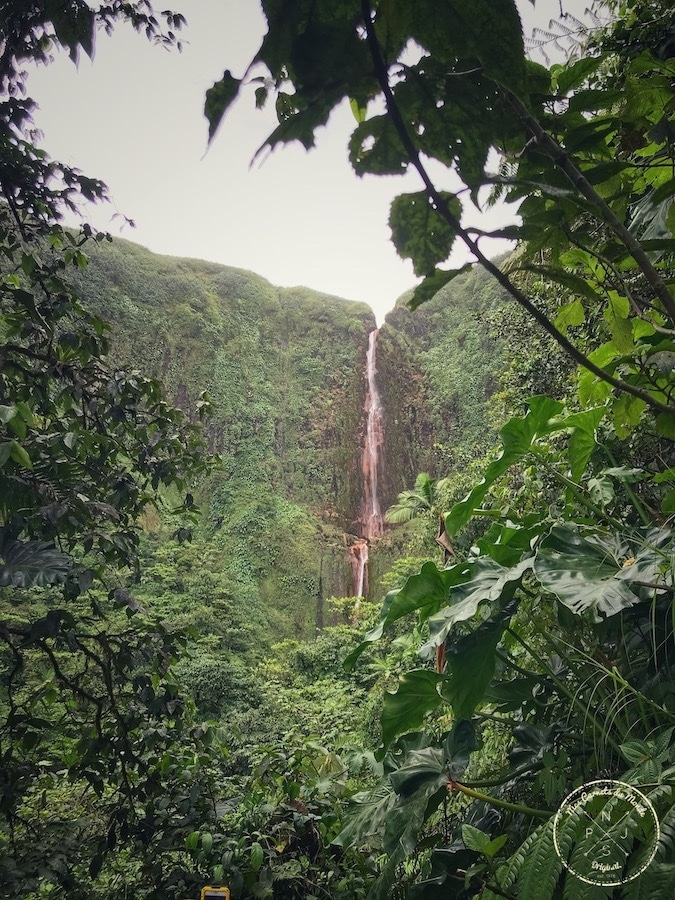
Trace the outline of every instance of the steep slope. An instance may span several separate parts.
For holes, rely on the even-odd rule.
[[[253,273],[202,261],[158,256],[127,241],[93,246],[88,267],[79,277],[79,289],[92,308],[111,322],[113,351],[121,363],[140,367],[161,379],[171,399],[194,418],[200,393],[207,390],[213,405],[206,429],[209,445],[221,456],[222,467],[199,492],[204,515],[196,537],[208,547],[208,569],[217,575],[220,593],[249,615],[258,634],[308,636],[328,622],[324,599],[349,594],[354,588],[349,549],[359,534],[365,490],[362,451],[366,438],[366,355],[375,320],[369,306],[315,293],[305,288],[279,289]],[[418,310],[410,313],[403,296],[387,319],[377,338],[376,377],[383,407],[384,433],[378,470],[379,505],[383,512],[423,469],[438,477],[463,468],[473,457],[483,455],[494,435],[486,405],[504,366],[501,332],[503,295],[483,273],[470,271]],[[405,535],[389,530],[371,542],[366,592],[379,595],[379,579],[405,548]]]
[[[391,504],[402,489],[411,487],[416,473],[426,471],[436,477],[441,477],[466,466],[471,459],[485,454],[494,442],[496,421],[489,415],[489,399],[499,389],[499,379],[506,365],[507,347],[502,332],[510,311],[506,295],[488,274],[476,268],[455,279],[430,301],[413,312],[406,305],[409,295],[401,297],[380,331],[378,366],[384,408],[386,413],[385,428],[387,436],[383,468],[386,474],[383,490],[386,505]]]
[[[315,622],[322,619],[322,597],[348,594],[350,579],[345,536],[357,516],[362,489],[359,438],[365,394],[363,374],[369,333],[376,325],[368,306],[318,294],[303,288],[278,289],[252,273],[201,261],[160,257],[124,240],[92,248],[89,265],[77,284],[88,304],[112,325],[113,353],[124,363],[143,368],[161,379],[170,397],[193,417],[200,391],[208,391],[214,408],[205,429],[212,449],[222,456],[222,468],[201,491],[205,514],[201,536],[217,549],[233,595],[273,628],[276,637],[314,633]]]

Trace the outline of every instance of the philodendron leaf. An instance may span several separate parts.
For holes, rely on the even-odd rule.
[[[648,530],[644,535],[637,550],[632,553],[623,561],[622,566],[616,577],[630,585],[632,590],[643,600],[652,600],[659,589],[668,589],[673,587],[673,571],[672,567],[673,545],[673,534],[670,528]]]
[[[483,699],[486,690],[494,674],[496,648],[502,636],[506,623],[498,621],[479,628],[472,634],[463,637],[446,657],[449,673],[445,678],[441,687],[441,696],[451,704],[454,716],[459,719],[469,719]]]
[[[418,728],[422,723],[425,715],[441,703],[441,698],[438,692],[438,685],[442,678],[440,674],[428,669],[410,671],[401,677],[397,691],[393,693],[385,693],[381,719],[382,727],[382,738],[385,748],[396,735]]]
[[[368,838],[376,835],[384,828],[384,824],[397,801],[397,796],[389,783],[382,783],[372,791],[361,792],[353,797],[344,827],[332,843],[338,846],[347,847],[354,843],[359,844],[365,843]]]
[[[345,669],[350,670],[368,644],[379,639],[387,627],[408,613],[417,611],[421,619],[425,619],[435,612],[447,601],[451,587],[469,579],[471,572],[471,563],[459,563],[446,569],[439,569],[432,561],[423,565],[419,573],[410,577],[403,588],[388,593],[383,604],[379,623],[367,633],[362,643],[348,655],[343,664]]]
[[[510,568],[505,568],[489,557],[481,557],[471,565],[471,577],[464,583],[451,587],[449,603],[429,618],[430,640],[420,649],[420,655],[424,657],[430,655],[436,647],[444,641],[456,623],[472,619],[476,614],[481,604],[499,601],[507,601],[511,599],[525,572],[533,568],[533,557],[522,559],[518,564]]]
[[[401,767],[390,774],[390,778],[393,788],[399,795],[408,796],[418,789],[423,783],[432,781],[438,786],[446,782],[445,773],[445,762],[443,750],[439,747],[428,747],[421,750],[411,752]]]
[[[460,719],[455,724],[444,740],[443,748],[445,757],[445,765],[450,777],[456,781],[462,777],[468,765],[470,756],[478,747],[475,729],[471,721]]]
[[[624,562],[630,557],[630,550],[617,535],[601,532],[589,532],[584,534],[569,526],[555,526],[537,549],[534,565],[534,571],[542,586],[557,597],[560,602],[577,615],[588,614],[596,623],[638,603],[639,598],[620,577]]]

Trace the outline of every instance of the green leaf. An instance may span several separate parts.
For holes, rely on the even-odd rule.
[[[655,426],[656,430],[659,434],[672,440],[675,440],[675,414],[669,413],[659,413],[655,420]]]
[[[352,798],[350,807],[342,830],[332,842],[335,846],[347,847],[354,843],[363,844],[370,838],[379,834],[384,828],[385,823],[391,820],[392,810],[397,805],[397,796],[389,782],[377,786],[374,790],[359,793]]]
[[[612,387],[606,382],[599,379],[591,372],[585,368],[580,371],[578,381],[578,395],[582,406],[600,403],[607,399],[612,391]],[[620,355],[617,347],[612,343],[607,343],[588,354],[589,360],[601,368],[605,368]]]
[[[628,319],[629,309],[629,302],[627,298],[618,294],[614,291],[609,291],[609,305],[605,308],[604,317],[609,326],[613,341],[620,353],[630,353],[634,348],[632,325]]]
[[[564,305],[560,310],[554,321],[555,327],[565,335],[569,327],[579,326],[585,322],[585,314],[583,306],[579,298],[575,299]]]
[[[632,766],[640,764],[651,757],[652,751],[647,743],[641,740],[633,740],[621,744],[620,749],[624,757]]]
[[[638,425],[647,406],[646,401],[632,395],[625,394],[621,394],[615,401],[612,407],[613,424],[618,437],[622,439],[626,438],[634,428]]]
[[[527,271],[533,272],[564,286],[577,295],[585,297],[596,302],[602,302],[604,298],[583,278],[566,269],[548,265],[549,266],[528,264],[522,267]]]
[[[350,97],[350,108],[352,112],[357,123],[360,124],[364,122],[366,118],[366,107],[361,105],[358,100]]]
[[[195,851],[199,845],[200,833],[197,831],[192,831],[186,838],[185,843],[187,851]]]
[[[425,191],[400,195],[392,202],[389,220],[394,245],[402,258],[411,258],[416,276],[433,275],[436,264],[445,261],[449,255],[456,236],[455,232],[436,209]],[[461,215],[461,204],[456,196],[447,192],[442,192],[441,197],[447,204],[452,214],[458,219]]]
[[[420,786],[426,782],[433,781],[436,788],[447,781],[445,760],[442,748],[438,747],[429,747],[413,751],[407,755],[403,764],[400,768],[391,773],[390,778],[394,790],[401,796],[408,796],[418,790]]]
[[[203,852],[207,855],[211,853],[213,846],[213,835],[208,832],[203,832],[201,835],[201,845]]]
[[[252,843],[250,850],[250,865],[253,872],[258,872],[262,866],[264,861],[264,852],[260,843],[256,841],[257,842]]]
[[[461,501],[455,505],[445,518],[445,529],[451,537],[469,521],[475,509],[479,508],[488,491],[495,481],[530,450],[534,441],[539,437],[550,433],[560,427],[559,423],[550,421],[564,409],[562,404],[550,398],[537,396],[528,401],[529,409],[525,417],[512,419],[501,429],[500,433],[503,449],[499,457],[487,467],[483,480]]]
[[[565,420],[565,426],[572,429],[568,444],[568,455],[572,480],[578,483],[586,469],[589,460],[597,444],[596,439],[596,433],[599,424],[606,412],[605,407],[598,407],[583,412],[570,415]]]
[[[360,123],[351,135],[349,143],[349,159],[355,172],[359,177],[365,174],[388,175],[404,174],[409,163],[408,157],[390,117],[385,115],[373,117]]]
[[[17,415],[17,407],[14,405],[0,405],[0,421],[2,424],[6,424]]]
[[[620,577],[624,561],[629,555],[629,549],[616,536],[599,532],[588,532],[584,534],[570,527],[555,526],[541,544],[536,553],[534,568],[536,576],[544,589],[555,595],[567,608],[577,615],[588,614],[596,622],[600,622],[636,604],[639,598]]]
[[[506,843],[508,839],[508,835],[506,833],[495,838],[482,848],[482,851],[485,856],[492,858],[499,852]]]
[[[667,493],[662,502],[661,509],[663,513],[669,514],[675,512],[675,487]]]
[[[10,456],[16,463],[28,469],[32,469],[33,467],[30,457],[24,447],[23,447],[15,441],[12,441],[10,445]]]
[[[209,123],[209,130],[208,141],[211,142],[226,112],[237,96],[241,85],[241,81],[233,77],[230,71],[226,69],[222,78],[206,91],[204,113]]]
[[[21,267],[23,271],[26,275],[30,277],[34,270],[36,265],[36,259],[32,254],[24,253],[23,252],[21,260]]]
[[[667,227],[671,234],[675,237],[675,203],[671,203],[666,218],[666,223]]]
[[[461,828],[462,839],[466,847],[482,854],[490,842],[490,836],[479,829],[469,824],[463,824]]]
[[[413,295],[408,302],[409,309],[415,310],[421,305],[434,297],[437,293],[451,281],[458,276],[473,268],[473,264],[467,263],[459,268],[451,270],[442,270],[437,268],[420,283],[414,290]]]
[[[444,641],[456,623],[470,620],[475,616],[481,604],[505,603],[511,600],[525,572],[533,567],[533,557],[523,559],[513,567],[505,568],[489,557],[479,557],[471,566],[469,579],[463,583],[452,587],[450,594],[450,603],[429,618],[430,639],[420,650],[420,655],[429,656],[435,648]]]
[[[52,584],[60,584],[65,581],[72,567],[70,558],[46,542],[40,541],[5,540],[0,541],[0,586],[29,587],[42,587]]]
[[[438,685],[443,676],[428,669],[411,671],[401,676],[396,693],[386,692],[384,696],[383,710],[381,717],[383,746],[388,746],[396,735],[418,728],[422,723],[426,714],[441,704],[441,698],[438,692]]]
[[[439,609],[447,600],[450,587],[469,578],[471,567],[466,563],[460,563],[440,571],[434,562],[426,562],[419,573],[410,577],[402,589],[395,590],[388,593],[384,602],[379,623],[365,635],[364,641],[346,657],[343,665],[346,670],[350,670],[369,643],[379,640],[387,627],[405,615],[417,611],[423,621]]]
[[[462,637],[446,656],[447,664],[451,674],[445,677],[441,686],[441,696],[451,704],[454,716],[458,719],[469,719],[484,699],[485,692],[493,677],[495,670],[496,648],[502,636],[506,623],[499,621],[478,628],[473,634]]]
[[[551,68],[554,73],[554,84],[557,88],[559,95],[564,96],[573,88],[578,88],[585,82],[589,75],[596,71],[603,61],[602,55],[592,56],[588,55],[573,63],[560,68],[556,67]]]

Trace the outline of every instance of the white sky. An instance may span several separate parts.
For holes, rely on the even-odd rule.
[[[31,73],[27,92],[41,105],[35,120],[44,134],[44,146],[51,156],[107,183],[115,205],[88,210],[87,217],[93,224],[163,254],[201,258],[254,271],[280,286],[301,285],[370,304],[381,319],[397,297],[416,282],[410,262],[399,260],[390,242],[387,221],[390,201],[403,190],[420,190],[419,176],[356,178],[348,164],[346,146],[355,121],[344,104],[318,134],[317,147],[308,153],[297,143],[277,150],[262,162],[249,166],[254,153],[277,124],[272,106],[263,112],[254,109],[253,93],[245,93],[232,108],[206,153],[207,125],[202,113],[205,92],[227,67],[239,77],[258,48],[266,24],[255,0],[179,0],[169,5],[187,16],[182,54],[151,46],[143,37],[122,26],[111,38],[99,34],[94,63],[83,57],[77,69],[63,53],[50,66]],[[559,0],[536,0],[537,22],[544,25],[559,12]],[[116,210],[136,221],[134,230],[112,218]],[[584,0],[564,0],[564,8],[580,13]],[[531,2],[519,0],[524,15],[531,17]],[[501,251],[495,243],[491,256]]]

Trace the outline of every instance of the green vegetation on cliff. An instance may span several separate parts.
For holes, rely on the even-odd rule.
[[[350,589],[344,533],[352,530],[363,489],[359,456],[365,388],[363,376],[368,333],[376,324],[368,306],[321,295],[303,288],[278,289],[254,274],[207,262],[161,257],[131,243],[118,241],[92,248],[88,268],[78,279],[78,287],[90,308],[111,319],[113,352],[119,364],[143,367],[162,381],[169,396],[192,418],[201,392],[207,390],[211,403],[206,433],[210,448],[219,454],[220,466],[198,493],[204,517],[194,539],[208,542],[220,560],[226,589],[276,635],[313,636],[323,597],[346,594]]]

